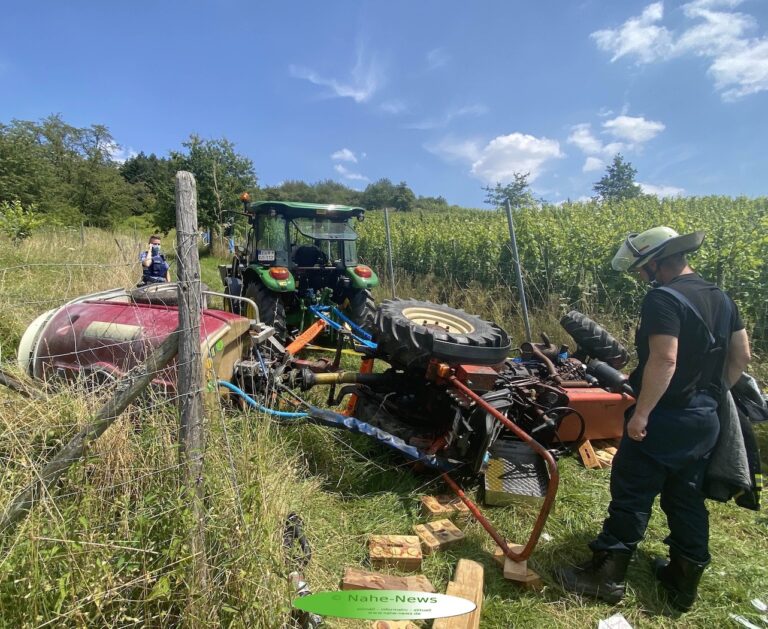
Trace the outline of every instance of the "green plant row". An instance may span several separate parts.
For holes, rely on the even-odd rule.
[[[613,255],[628,233],[640,231],[663,223],[682,233],[703,229],[707,234],[704,246],[692,259],[693,266],[704,276],[728,290],[736,300],[753,334],[760,340],[768,340],[768,308],[765,297],[768,278],[768,198],[732,198],[716,196],[667,199],[645,196],[618,203],[568,203],[563,205],[521,209],[514,212],[517,239],[528,299],[534,307],[558,299],[573,303],[590,303],[599,311],[633,312],[643,290],[631,276],[613,271],[610,265]],[[515,278],[505,211],[452,210],[438,212],[390,213],[395,266],[412,275],[431,274],[463,283],[476,282],[484,286],[508,285],[514,292]],[[361,234],[359,246],[361,257],[378,269],[386,269],[386,245],[383,212],[370,212],[359,230]]]

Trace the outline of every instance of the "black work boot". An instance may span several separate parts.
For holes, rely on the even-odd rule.
[[[556,568],[555,573],[562,586],[566,590],[600,599],[612,604],[618,603],[623,598],[625,591],[624,579],[631,556],[630,552],[608,551],[596,551],[590,560],[576,567]]]
[[[675,552],[670,552],[670,560],[656,558],[653,565],[653,573],[667,593],[667,597],[671,605],[681,611],[688,611],[693,605],[696,599],[698,586],[702,575],[708,563],[695,562]]]

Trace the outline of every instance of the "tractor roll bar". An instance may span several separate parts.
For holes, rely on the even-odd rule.
[[[457,389],[474,401],[487,412],[491,414],[502,424],[545,460],[550,474],[550,479],[544,500],[530,536],[522,551],[518,553],[511,550],[505,541],[479,510],[477,506],[468,498],[460,488],[447,474],[443,473],[443,477],[451,488],[468,508],[474,516],[502,549],[506,557],[514,561],[522,561],[527,559],[533,552],[548,517],[556,495],[559,482],[559,473],[556,461],[550,452],[501,413],[464,384],[454,375],[449,375],[447,379],[453,387]]]

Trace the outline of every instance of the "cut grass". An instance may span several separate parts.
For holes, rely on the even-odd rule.
[[[206,626],[281,627],[287,620],[291,592],[281,545],[282,523],[289,510],[301,514],[314,554],[305,574],[312,590],[337,589],[345,565],[367,568],[367,535],[374,533],[408,533],[419,521],[419,496],[444,491],[434,473],[415,474],[405,462],[364,437],[299,423],[279,423],[260,414],[226,408],[208,413],[205,471],[208,559],[211,569],[208,616],[197,621]],[[187,515],[181,498],[175,445],[177,417],[173,405],[162,399],[124,416],[90,449],[87,460],[74,466],[56,489],[57,498],[45,496],[15,533],[0,540],[0,626],[174,626],[193,623],[185,606],[188,574]],[[548,584],[540,593],[522,590],[504,579],[491,556],[493,543],[477,523],[462,525],[468,536],[460,547],[425,557],[422,572],[443,592],[460,556],[482,562],[486,575],[482,627],[596,627],[598,620],[620,611],[634,627],[726,627],[733,612],[759,622],[748,601],[768,597],[768,518],[733,506],[710,503],[713,564],[705,574],[698,605],[684,616],[667,615],[650,573],[650,555],[663,553],[666,525],[662,514],[656,509],[646,539],[629,570],[627,599],[617,608],[562,593],[550,580],[552,566],[586,557],[586,542],[599,530],[608,502],[608,471],[587,471],[571,457],[560,461],[561,483],[556,505],[545,530],[553,539],[540,542],[531,563]],[[139,276],[137,254],[142,242],[125,242],[122,255],[109,234],[88,230],[84,249],[77,235],[41,235],[13,250],[0,242],[0,298],[0,349],[6,367],[26,326],[38,313],[79,295],[118,285],[131,286]],[[96,401],[73,392],[54,393],[46,402],[29,401],[0,386],[0,504],[4,504],[32,478],[35,471],[89,418]],[[399,293],[448,303],[499,321],[519,341],[523,332],[504,291],[449,290],[435,281],[419,283],[400,282]],[[486,508],[485,513],[510,540],[525,541],[536,515],[535,507]],[[556,305],[548,313],[535,313],[532,327],[549,332],[555,342],[569,342],[557,323],[561,309]],[[203,257],[203,281],[218,291],[217,259]],[[598,315],[598,319],[627,342],[626,326]],[[101,270],[76,265],[107,259],[122,266]],[[328,618],[328,627],[360,627],[362,623]],[[27,261],[68,265],[12,269]],[[762,451],[768,456],[768,430],[759,426]]]

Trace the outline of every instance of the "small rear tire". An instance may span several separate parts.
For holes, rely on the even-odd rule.
[[[279,293],[275,293],[269,290],[261,284],[252,283],[247,285],[245,293],[245,297],[255,302],[258,308],[260,321],[265,324],[274,328],[276,337],[281,343],[285,343],[287,339],[287,327],[285,309],[284,305]],[[247,318],[255,318],[255,314],[251,305],[247,303],[245,309]]]
[[[629,362],[629,354],[625,347],[601,326],[580,312],[574,310],[561,317],[560,324],[576,342],[579,347],[591,357],[605,362],[616,369],[621,369]]]
[[[349,304],[346,313],[353,322],[369,333],[373,333],[375,327],[376,305],[370,290],[366,289],[361,289],[355,291],[349,300]]]

